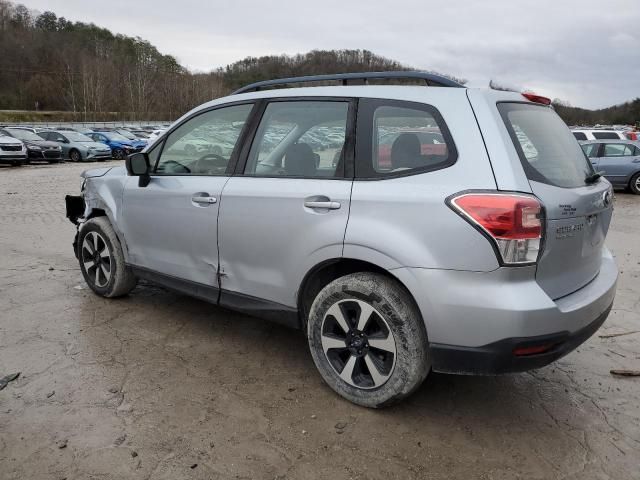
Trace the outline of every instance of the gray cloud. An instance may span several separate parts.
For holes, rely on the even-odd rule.
[[[117,32],[148,39],[163,52],[176,56],[182,64],[192,69],[207,71],[247,56],[302,52],[312,49],[365,48],[415,67],[439,71],[468,79],[471,86],[486,86],[490,78],[527,87],[541,94],[566,100],[577,106],[596,108],[624,102],[640,95],[640,2],[636,0],[522,0],[467,0],[447,3],[430,0],[361,1],[327,0],[320,2],[282,0],[272,3],[252,1],[195,1],[165,2],[157,0],[111,0],[105,1],[69,0],[26,0],[27,7],[53,11],[69,19],[95,23]]]

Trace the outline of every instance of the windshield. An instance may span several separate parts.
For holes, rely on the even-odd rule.
[[[520,103],[499,103],[498,107],[517,151],[528,179],[530,180],[566,188],[585,186],[587,177],[593,174],[593,168],[575,138],[571,133],[566,125],[553,109],[545,106]]]
[[[112,132],[99,132],[110,140],[115,141],[127,141],[128,139],[122,135],[118,133]]]
[[[118,130],[117,132],[121,135],[130,140],[135,140],[138,138],[130,132],[125,130]]]
[[[42,141],[43,139],[39,136],[31,131],[19,129],[7,129],[11,134],[15,138],[26,141]]]
[[[61,133],[63,133],[69,141],[76,142],[93,142],[93,140],[87,136],[81,133],[68,131],[65,131]]]

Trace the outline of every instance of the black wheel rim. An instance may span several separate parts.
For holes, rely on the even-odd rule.
[[[112,257],[107,244],[102,235],[94,231],[90,231],[84,238],[81,248],[81,261],[84,269],[88,277],[95,287],[104,288],[109,282],[112,274]]]
[[[337,302],[329,308],[323,320],[321,330],[321,342],[325,357],[338,376],[349,385],[362,389],[378,388],[386,383],[394,370],[396,358],[396,346],[394,336],[385,318],[371,305],[359,299],[348,299]]]

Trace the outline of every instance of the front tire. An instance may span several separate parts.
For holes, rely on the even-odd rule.
[[[112,155],[114,159],[121,160],[125,158],[125,153],[123,149],[117,148],[113,150],[113,154]]]
[[[70,160],[74,162],[78,162],[82,161],[82,156],[79,151],[74,149],[75,150],[71,150],[70,155]]]
[[[631,192],[637,195],[640,195],[640,172],[637,172],[631,179],[629,184],[629,188]]]
[[[322,377],[335,392],[352,402],[367,407],[378,408],[392,404],[411,394],[425,379],[430,369],[430,360],[426,330],[420,313],[409,293],[396,281],[381,274],[362,272],[348,275],[335,280],[322,289],[315,299],[310,310],[307,333],[311,354]]]
[[[130,268],[126,265],[121,245],[107,217],[96,217],[83,224],[79,233],[78,246],[78,258],[83,276],[88,286],[98,295],[111,298],[125,295],[135,288],[137,280]]]

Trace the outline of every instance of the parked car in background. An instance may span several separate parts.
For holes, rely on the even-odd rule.
[[[635,130],[629,130],[624,132],[625,136],[630,140],[635,141],[640,141],[640,132],[639,132]]]
[[[0,132],[0,163],[7,164],[14,166],[20,166],[27,163],[27,150],[25,145],[19,140],[13,137],[5,135]]]
[[[29,126],[19,125],[5,125],[1,127],[4,128],[11,128],[24,130],[36,133],[42,129],[38,128]]]
[[[141,129],[129,129],[130,132],[136,136],[141,139],[148,140],[149,138],[149,132]]]
[[[48,141],[32,131],[26,129],[11,127],[0,129],[0,133],[13,137],[23,142],[27,149],[28,155],[28,162],[41,160],[51,163],[60,163],[64,161],[60,145],[54,142]]]
[[[103,143],[96,142],[89,137],[81,133],[74,131],[49,130],[37,133],[42,138],[56,143],[61,147],[63,157],[75,162],[97,160],[106,160],[111,158],[111,149]]]
[[[93,139],[93,141],[105,144],[109,146],[111,150],[113,159],[124,159],[129,155],[140,151],[145,147],[139,146],[134,146],[134,143],[125,137],[115,132],[95,132],[88,135]]]
[[[81,196],[67,196],[67,217],[79,227],[74,244],[79,268],[89,288],[101,297],[118,297],[131,292],[139,277],[223,306],[302,328],[319,374],[336,393],[362,406],[382,407],[408,396],[433,371],[467,374],[495,374],[539,368],[569,353],[595,333],[607,318],[615,297],[618,267],[604,243],[613,212],[611,183],[597,175],[570,131],[545,98],[531,94],[467,88],[447,78],[421,72],[380,72],[312,77],[316,82],[416,78],[442,88],[390,85],[270,89],[276,82],[252,84],[227,97],[211,101],[183,116],[146,151],[129,156],[124,166],[85,171]],[[438,154],[424,153],[418,131],[427,128],[439,135]],[[391,131],[401,132],[390,143],[389,161],[379,162],[380,141]],[[189,151],[184,148],[190,138],[202,138],[211,148]],[[310,81],[304,78],[281,80],[282,85]]]
[[[148,141],[148,145],[150,145],[156,141],[166,130],[164,129],[157,129],[149,133]]]
[[[582,148],[596,170],[602,172],[605,177],[610,181],[615,188],[624,188],[628,189],[635,194],[640,195],[640,142],[634,142],[627,140],[611,140],[607,141],[593,141],[581,142]]]
[[[115,133],[120,135],[124,137],[131,143],[134,148],[144,149],[147,145],[147,141],[139,138],[131,132],[127,130],[122,128],[106,129],[98,128],[93,131],[96,133]]]
[[[627,138],[623,132],[615,130],[593,129],[573,129],[572,132],[575,138],[580,141],[593,140],[616,140],[614,139],[626,140]]]

